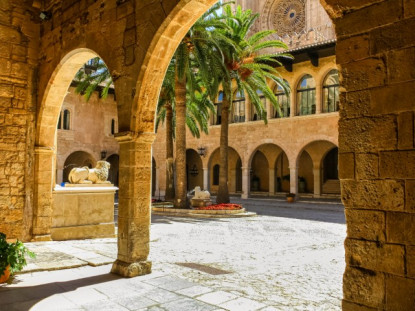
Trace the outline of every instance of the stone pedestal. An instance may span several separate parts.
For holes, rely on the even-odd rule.
[[[55,187],[53,193],[54,201],[51,234],[52,240],[65,240],[95,238],[115,237],[114,212],[114,195],[117,188],[109,184],[76,185],[68,184],[64,187]]]
[[[203,207],[207,206],[212,205],[212,202],[210,198],[208,199],[193,199],[195,198],[191,199],[191,206],[194,207]]]

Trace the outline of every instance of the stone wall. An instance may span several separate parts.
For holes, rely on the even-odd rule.
[[[39,40],[39,26],[37,15],[31,6],[31,1],[23,1],[1,0],[0,5],[0,232],[4,232],[11,238],[29,239],[30,235],[28,228],[31,227],[34,184],[33,168],[34,164],[34,134],[36,103],[36,86],[37,80],[36,75]]]
[[[391,0],[379,1],[342,1],[326,0],[327,4],[333,4],[331,13],[335,20],[338,42],[336,56],[343,78],[342,108],[340,113],[339,138],[340,177],[342,181],[342,198],[346,208],[347,227],[346,254],[347,267],[344,276],[344,310],[415,310],[415,275],[413,269],[415,262],[414,200],[415,170],[414,128],[415,46],[415,2],[410,0],[398,1]]]

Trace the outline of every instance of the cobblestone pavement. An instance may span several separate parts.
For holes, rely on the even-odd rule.
[[[17,275],[13,284],[0,287],[0,310],[101,310],[257,310],[340,310],[342,291],[342,275],[345,267],[343,242],[346,230],[342,205],[334,203],[323,207],[306,203],[297,203],[288,207],[281,202],[259,200],[243,201],[248,210],[258,212],[258,217],[234,219],[203,219],[154,216],[152,222],[150,259],[153,263],[153,274],[131,279],[124,279],[108,273],[111,266],[105,263],[114,261],[116,253],[116,239],[34,243],[28,243],[29,247],[38,253],[38,258],[30,263],[27,270],[54,269],[71,266],[76,268],[57,271],[34,272]],[[90,265],[103,265],[96,268]]]

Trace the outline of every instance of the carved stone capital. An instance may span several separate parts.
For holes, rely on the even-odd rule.
[[[151,273],[152,263],[149,261],[145,261],[129,263],[118,260],[116,260],[113,265],[111,271],[111,273],[117,274],[122,276],[125,277],[132,277],[149,274]]]

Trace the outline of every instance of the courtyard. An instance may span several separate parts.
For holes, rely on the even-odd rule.
[[[151,228],[151,251],[149,259],[153,264],[153,272],[149,275],[126,279],[109,273],[117,252],[117,239],[106,239],[26,243],[28,247],[38,254],[37,259],[31,261],[25,269],[27,273],[17,275],[12,284],[0,287],[0,299],[5,310],[186,310],[341,310],[342,278],[345,267],[343,243],[346,235],[343,205],[335,201],[305,201],[289,204],[282,200],[258,199],[242,200],[248,210],[258,213],[256,217],[211,219],[153,216]],[[72,267],[74,268],[54,271],[52,270]]]

